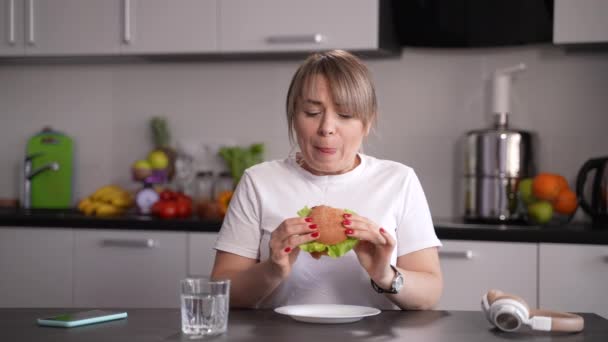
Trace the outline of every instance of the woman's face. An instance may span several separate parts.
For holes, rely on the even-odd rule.
[[[357,154],[363,139],[369,133],[369,127],[365,127],[360,119],[354,118],[352,113],[344,112],[340,106],[333,101],[331,90],[325,76],[316,76],[310,79],[314,87],[305,87],[302,96],[298,101],[297,109],[294,119],[294,126],[298,143],[305,163],[304,167],[315,175],[324,175],[339,174],[347,172],[354,168],[358,163]]]

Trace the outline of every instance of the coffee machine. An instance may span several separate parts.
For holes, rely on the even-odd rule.
[[[464,172],[463,183],[464,217],[465,221],[496,223],[516,223],[523,220],[518,207],[517,188],[521,179],[533,176],[535,172],[534,153],[536,135],[531,132],[514,129],[509,126],[511,75],[526,69],[523,63],[515,66],[495,71],[492,83],[493,87],[492,110],[494,118],[493,126],[486,129],[475,130],[467,132],[464,145]]]

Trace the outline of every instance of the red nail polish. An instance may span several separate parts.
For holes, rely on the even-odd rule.
[[[311,234],[311,237],[315,238],[319,236],[319,232],[315,232]]]
[[[381,233],[385,233],[386,232],[384,228],[380,227],[382,228],[379,229]]]
[[[289,247],[287,247],[283,250],[287,253],[289,253],[292,249]]]
[[[354,233],[354,230],[352,229],[346,229],[345,233],[348,235],[350,235]]]
[[[344,220],[342,223],[345,225],[350,225],[351,223],[351,221],[349,220]]]
[[[304,219],[306,220],[304,221],[308,222],[312,222],[312,218],[308,217]]]
[[[352,216],[353,215],[347,213],[343,215],[344,218],[348,218]]]
[[[308,226],[310,227],[308,228],[312,229],[316,229],[317,228],[317,224],[312,224]]]

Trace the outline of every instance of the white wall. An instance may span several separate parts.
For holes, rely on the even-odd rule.
[[[261,141],[267,144],[267,159],[283,158],[289,151],[284,114],[285,93],[291,76],[298,64],[298,60],[107,63],[0,63],[0,137],[3,147],[0,151],[0,197],[14,197],[19,195],[19,170],[27,138],[46,124],[74,136],[78,147],[77,196],[86,195],[99,186],[112,182],[134,186],[129,179],[129,166],[135,160],[144,157],[151,147],[147,120],[154,115],[168,115],[174,139],[213,141],[232,140],[242,144]],[[402,162],[415,168],[423,184],[434,215],[438,217],[459,216],[461,211],[459,188],[461,173],[458,167],[462,153],[459,143],[466,131],[489,125],[487,90],[489,77],[494,69],[522,62],[528,64],[528,70],[516,78],[511,125],[538,133],[540,141],[538,160],[541,170],[559,172],[573,182],[580,165],[589,158],[608,154],[608,59],[606,53],[572,53],[551,45],[513,48],[487,49],[404,49],[400,58],[366,60],[375,78],[381,114],[376,134],[365,146],[365,153]]]

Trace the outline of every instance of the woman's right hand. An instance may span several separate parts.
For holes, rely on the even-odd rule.
[[[270,253],[270,261],[282,278],[286,278],[290,274],[292,265],[296,260],[300,250],[296,246],[318,239],[320,235],[316,224],[309,218],[304,218],[297,217],[285,219],[271,234],[269,243]]]

